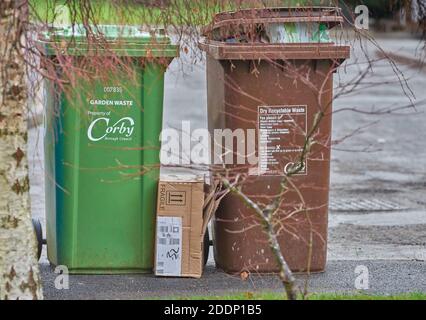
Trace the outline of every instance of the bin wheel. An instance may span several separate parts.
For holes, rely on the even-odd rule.
[[[205,267],[208,261],[210,248],[210,241],[209,230],[207,229],[204,236],[203,245],[203,253],[204,265]]]
[[[32,222],[34,230],[36,235],[37,245],[37,259],[39,260],[41,256],[42,251],[43,241],[42,227],[40,222],[39,219],[33,218],[32,217]]]

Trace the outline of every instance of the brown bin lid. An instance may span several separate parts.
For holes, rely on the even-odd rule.
[[[282,8],[246,9],[233,12],[225,12],[216,15],[212,24],[204,29],[205,38],[199,42],[199,47],[213,58],[220,60],[293,60],[311,59],[318,60],[322,59],[337,60],[341,62],[350,57],[350,47],[333,43],[263,43],[259,42],[241,43],[229,43],[215,40],[211,40],[209,36],[216,30],[232,28],[241,25],[246,25],[276,23],[303,22],[318,22],[327,23],[330,28],[343,22],[343,18],[341,14],[341,9],[336,7],[288,7]]]
[[[206,37],[214,30],[222,28],[227,28],[231,27],[257,24],[280,23],[309,22],[326,23],[331,28],[344,22],[340,7],[280,7],[278,8],[249,9],[245,9],[233,12],[225,12],[217,14],[211,24],[203,29],[203,33]]]
[[[252,43],[243,44],[235,43],[227,43],[202,39],[199,44],[200,48],[215,59],[222,60],[295,60],[313,59],[318,60],[322,59],[329,60],[344,60],[350,57],[350,46],[339,46],[332,43],[312,43],[290,44],[274,44]]]

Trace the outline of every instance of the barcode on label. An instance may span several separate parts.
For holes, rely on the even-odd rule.
[[[159,229],[160,233],[167,233],[168,231],[168,226],[159,226]]]
[[[180,243],[180,239],[176,238],[169,238],[171,239],[165,238],[159,238],[158,240],[158,244],[161,245],[179,245]]]
[[[170,243],[168,244],[173,245],[179,245],[180,243],[180,239],[172,239],[174,238],[170,239]]]

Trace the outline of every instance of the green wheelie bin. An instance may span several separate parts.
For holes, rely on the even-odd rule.
[[[168,65],[178,54],[178,47],[171,44],[170,39],[161,33],[156,34],[143,32],[133,26],[96,26],[95,36],[103,40],[94,46],[85,27],[75,26],[49,31],[39,37],[38,46],[43,56],[51,62],[48,73],[54,72],[55,78],[47,77],[45,84],[45,130],[44,134],[46,185],[46,227],[48,259],[54,265],[65,265],[71,273],[95,274],[151,272],[153,267],[156,194],[159,172],[160,135],[162,127],[164,75]],[[64,70],[67,62],[72,70]]]

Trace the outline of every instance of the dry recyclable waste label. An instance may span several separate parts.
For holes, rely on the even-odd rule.
[[[181,246],[182,240],[182,217],[173,217],[157,216],[157,234],[156,271],[156,275],[163,276],[180,276],[181,272],[182,250]]]
[[[307,105],[299,106],[258,106],[258,140],[259,162],[258,171],[259,175],[274,176],[279,176],[293,172],[298,175],[306,175],[308,169],[306,163],[300,164],[300,157],[302,153],[307,131]]]

